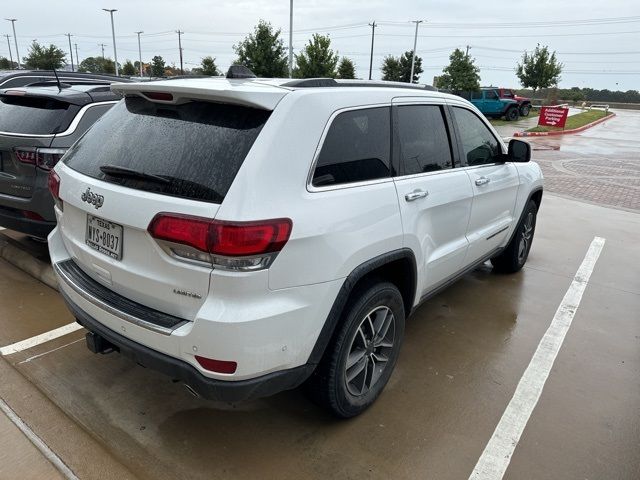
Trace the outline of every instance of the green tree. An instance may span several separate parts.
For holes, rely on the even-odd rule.
[[[219,71],[215,62],[215,57],[207,56],[202,59],[201,64],[201,74],[205,75],[214,76],[220,75],[220,71]]]
[[[288,65],[287,52],[283,41],[280,37],[281,33],[280,29],[275,31],[269,22],[260,20],[253,33],[248,36],[238,44],[233,47],[238,56],[236,63],[248,67],[257,77],[286,77],[288,73]]]
[[[466,91],[475,91],[480,89],[480,83],[479,68],[473,64],[475,60],[468,56],[460,49],[455,49],[450,56],[450,64],[443,69],[443,74],[438,79],[438,88],[444,88],[455,92]]]
[[[160,56],[153,56],[151,63],[151,76],[157,77],[161,77],[165,75],[165,63],[164,59]]]
[[[8,58],[0,56],[0,70],[6,70],[13,69],[17,68],[17,63],[15,62],[11,62]]]
[[[134,76],[138,74],[139,74],[139,72],[134,65],[130,60],[126,60],[122,67],[121,71],[120,73],[125,76]]]
[[[328,77],[333,79],[336,75],[336,69],[338,62],[338,57],[330,47],[331,45],[330,37],[318,34],[314,34],[312,38],[300,53],[295,56],[297,66],[294,73],[294,77],[299,78],[323,78]]]
[[[115,68],[113,60],[109,58],[104,58],[99,56],[97,57],[88,57],[82,60],[78,68],[78,71],[83,72],[97,73],[108,74],[115,74]]]
[[[34,40],[29,49],[28,55],[23,58],[23,63],[26,68],[31,69],[44,69],[48,70],[61,68],[62,66],[66,64],[66,54],[58,47],[52,44],[47,47],[41,45]]]
[[[563,64],[557,60],[555,51],[550,54],[547,46],[541,47],[539,43],[532,54],[524,53],[522,59],[522,63],[518,63],[516,69],[516,73],[523,87],[533,89],[534,93],[541,88],[547,88],[556,84],[560,81]]]
[[[409,83],[409,79],[411,75],[411,67],[413,51],[407,51],[399,57],[395,57],[390,55],[384,58],[382,68],[383,80],[403,82]],[[417,83],[420,75],[423,71],[422,66],[422,58],[416,55],[415,59],[414,72],[412,83]]]
[[[342,57],[338,66],[337,72],[338,78],[343,79],[355,79],[355,67],[354,62],[350,59],[346,57]]]

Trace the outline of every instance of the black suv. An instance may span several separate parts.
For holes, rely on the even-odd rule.
[[[79,82],[100,84],[127,81],[127,78],[119,77],[113,75],[58,71],[48,70],[0,70],[0,89],[19,87],[50,81],[55,81],[57,76],[62,83],[75,83]]]
[[[48,173],[70,146],[99,118],[122,98],[110,91],[109,83],[73,84],[45,81],[33,86],[0,90],[0,226],[28,234],[35,237],[44,238],[56,226],[53,203],[47,184]]]

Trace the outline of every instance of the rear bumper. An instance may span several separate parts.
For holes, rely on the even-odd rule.
[[[81,309],[61,290],[62,295],[68,307],[81,325],[91,332],[105,339],[116,347],[121,354],[142,366],[161,372],[176,380],[182,381],[199,395],[207,399],[228,402],[236,402],[268,396],[286,390],[296,388],[310,376],[316,365],[308,364],[287,370],[275,372],[256,378],[238,381],[224,381],[206,377],[199,372],[190,364],[142,345],[123,336],[105,327]]]
[[[46,238],[56,225],[55,221],[50,222],[46,221],[33,220],[25,217],[20,211],[7,208],[2,208],[0,205],[0,226],[36,237]]]

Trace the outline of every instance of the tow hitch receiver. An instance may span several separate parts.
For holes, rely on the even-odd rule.
[[[119,351],[118,347],[112,344],[107,340],[99,335],[90,331],[86,333],[86,342],[88,349],[94,353],[108,354],[114,351]]]

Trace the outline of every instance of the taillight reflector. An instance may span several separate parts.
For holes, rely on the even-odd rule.
[[[211,359],[203,357],[196,355],[195,357],[197,361],[204,369],[217,373],[228,374],[232,374],[236,372],[237,366],[237,362],[231,361],[226,361]]]
[[[51,193],[55,200],[60,200],[59,194],[60,186],[60,179],[54,170],[51,170],[48,176],[48,187]]]

